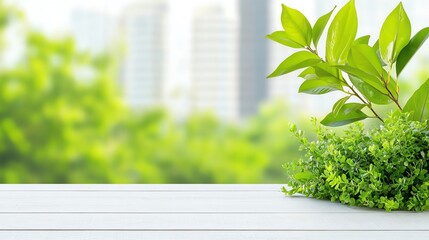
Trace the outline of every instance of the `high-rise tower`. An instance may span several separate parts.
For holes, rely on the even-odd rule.
[[[138,108],[143,107],[148,107],[161,104],[162,99],[163,85],[165,78],[165,51],[167,7],[165,1],[161,0],[155,1],[148,1],[135,5],[131,5],[126,12],[124,27],[125,31],[125,40],[127,44],[127,52],[123,71],[123,85],[125,100],[130,106]]]
[[[269,1],[263,0],[239,0],[240,30],[239,47],[239,106],[240,116],[245,117],[256,113],[261,102],[267,98],[267,81],[266,79],[268,62],[268,46],[265,37],[268,31],[268,23]]]
[[[193,20],[192,36],[192,67],[191,71],[192,77],[192,106],[194,110],[211,110],[223,119],[235,119],[239,117],[238,106],[238,81],[237,77],[238,67],[238,47],[237,49],[238,38],[237,19],[227,15],[224,7],[220,4],[215,4],[202,7],[196,9]]]

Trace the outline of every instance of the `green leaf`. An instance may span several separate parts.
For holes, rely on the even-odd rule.
[[[365,44],[367,45],[369,44],[370,36],[371,35],[367,35],[360,37],[356,39],[353,43],[353,45]]]
[[[307,68],[297,76],[300,77],[301,77],[301,78],[309,80],[310,79],[316,79],[319,77],[316,74],[314,67],[309,67]]]
[[[317,48],[318,43],[323,32],[332,14],[336,7],[336,5],[330,12],[320,17],[316,22],[313,28],[313,37],[312,35],[314,46]]]
[[[387,66],[387,65],[382,58],[381,55],[379,47],[379,40],[377,40],[375,44],[374,44],[372,48],[375,50],[377,55],[379,59],[382,64],[382,66]]]
[[[306,51],[301,51],[296,53],[295,53],[290,56],[280,64],[276,70],[271,74],[267,77],[270,78],[280,76],[291,72],[299,69],[307,67],[312,66],[323,61],[318,56],[310,52]]]
[[[363,80],[366,83],[370,85],[379,91],[384,94],[388,94],[388,91],[385,89],[384,82],[376,76],[373,75],[354,67],[348,66],[335,66],[350,75],[358,78]]]
[[[333,107],[332,112],[335,116],[337,116],[339,112],[346,102],[350,99],[351,95],[350,95],[348,96],[347,96],[343,98],[342,98],[335,103]]]
[[[355,2],[356,1],[352,0],[344,6],[337,14],[333,20],[329,28],[328,33],[326,44],[326,54],[327,62],[335,65],[340,64],[345,64],[350,47],[354,41],[355,37],[356,37],[358,24],[357,15],[355,6]]]
[[[402,71],[411,59],[419,49],[429,37],[429,27],[426,27],[418,32],[410,41],[407,46],[404,47],[400,53],[398,57],[396,66],[397,76],[399,76]]]
[[[368,116],[361,111],[365,106],[364,104],[354,103],[348,103],[343,105],[337,113],[337,114],[332,113],[332,112],[327,115],[320,123],[326,126],[336,127],[345,125],[358,121],[362,120],[367,118]]]
[[[310,179],[312,176],[311,172],[300,172],[298,173],[297,173],[293,176],[295,180],[299,181],[306,180]]]
[[[363,44],[359,44],[351,47],[348,57],[348,64],[353,67],[357,68],[370,74],[376,76],[383,77],[383,68],[381,63],[376,53],[370,46]]]
[[[320,77],[324,76],[325,77],[332,77],[340,79],[339,78],[339,73],[338,68],[335,67],[328,64],[324,62],[323,62],[313,66],[315,70],[316,75],[320,76]]]
[[[286,5],[282,4],[282,12],[281,19],[282,25],[289,39],[300,45],[304,47],[306,46],[310,46],[312,37],[312,28],[307,18],[299,11],[295,9],[287,7]]]
[[[373,87],[369,84],[357,77],[350,75],[349,74],[349,78],[352,83],[361,94],[372,103],[380,105],[385,105],[391,103],[392,101],[388,96],[387,94],[384,94]]]
[[[378,49],[379,51],[379,40],[377,40],[372,47],[373,49],[377,51]]]
[[[328,77],[324,77],[324,78],[315,79],[311,80],[307,80],[303,82],[299,89],[299,93],[305,93],[318,95],[321,94],[325,94],[334,91],[342,90],[343,86],[339,80],[335,78]]]
[[[266,36],[266,37],[271,40],[286,46],[293,48],[303,48],[303,46],[297,43],[290,39],[286,33],[287,32],[281,31],[277,31],[270,34]]]
[[[424,120],[429,119],[429,79],[425,81],[425,82],[419,89],[415,91],[411,98],[410,98],[406,104],[403,109],[404,112],[409,112],[410,114],[410,120],[420,121]]]
[[[401,2],[389,15],[384,22],[380,32],[379,42],[380,52],[383,59],[386,63],[393,64],[396,60],[399,54],[404,47],[409,43],[411,34],[411,26],[410,21],[403,7]]]
[[[299,89],[299,93],[318,94],[324,94],[330,92],[339,90],[343,90],[344,83],[339,79],[338,74],[338,69],[322,62],[315,65],[304,70],[299,76],[307,80],[303,82]]]

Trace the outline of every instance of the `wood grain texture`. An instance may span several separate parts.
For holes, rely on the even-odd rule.
[[[106,240],[160,240],[378,240],[382,239],[391,240],[424,239],[429,239],[429,232],[403,232],[399,231],[391,232],[362,232],[356,231],[334,232],[319,231],[305,232],[299,231],[293,232],[271,231],[187,231],[119,231],[88,231],[84,232],[74,231],[12,231],[8,232],[0,232],[0,239],[33,240]]]
[[[429,212],[418,213],[406,212],[398,212],[388,213],[381,210],[348,207],[340,204],[301,197],[286,197],[280,191],[280,185],[200,185],[0,185],[0,239],[107,239],[229,239],[323,239],[429,239]]]
[[[288,231],[391,231],[424,231],[428,230],[427,220],[429,215],[425,214],[402,213],[398,214],[370,213],[356,213],[352,214],[332,213],[263,214],[198,214],[194,213],[182,214],[161,214],[157,213],[141,214],[61,214],[48,213],[40,214],[17,214],[2,214],[0,221],[0,230],[15,230],[24,229],[35,230],[39,229],[54,230],[106,230],[110,229],[125,230],[184,230],[188,231],[197,230],[232,230],[236,231],[245,230]]]
[[[287,197],[282,193],[278,191],[230,191],[226,192],[218,191],[204,191],[188,192],[184,191],[172,192],[165,191],[161,192],[120,191],[0,191],[0,212],[110,212],[118,212],[149,213],[157,212],[162,213],[187,213],[191,212],[206,213],[217,213],[222,212],[231,213],[288,213],[305,212],[309,213],[318,212],[361,212],[361,210],[346,207],[342,205],[328,201],[316,201],[312,199],[297,196],[293,197]]]

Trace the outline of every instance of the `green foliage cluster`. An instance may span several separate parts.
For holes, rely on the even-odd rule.
[[[26,52],[15,66],[1,69],[0,78],[0,182],[28,183],[45,182],[77,182],[80,178],[84,183],[94,179],[105,182],[107,165],[103,162],[109,155],[109,141],[103,140],[109,138],[110,132],[121,119],[124,109],[108,76],[109,61],[104,57],[94,57],[77,52],[72,39],[52,40],[40,34],[30,32],[26,37]],[[87,71],[89,76],[77,76],[78,69]]]
[[[288,183],[289,187],[282,190],[288,194],[302,193],[308,196],[320,199],[330,199],[347,205],[383,208],[388,211],[395,210],[406,210],[421,211],[429,209],[429,158],[429,128],[428,121],[411,121],[409,114],[397,113],[386,118],[384,126],[365,132],[361,123],[350,126],[345,132],[344,136],[340,136],[315,123],[318,141],[310,141],[292,124],[291,129],[301,142],[301,148],[306,154],[306,158],[284,165],[290,177]]]
[[[411,24],[401,2],[386,18],[381,28],[378,40],[373,44],[369,45],[370,35],[356,37],[358,28],[358,17],[354,0],[350,0],[347,4],[340,9],[333,19],[328,29],[325,50],[326,55],[324,59],[319,53],[318,43],[335,9],[319,18],[313,26],[301,12],[284,5],[281,17],[283,30],[274,32],[266,37],[285,46],[299,50],[285,59],[269,77],[277,77],[297,70],[304,69],[299,76],[304,80],[298,92],[318,95],[338,91],[346,95],[334,104],[331,112],[320,122],[324,125],[337,127],[369,118],[376,118],[383,122],[383,118],[374,105],[388,105],[393,104],[399,110],[411,113],[411,119],[416,120],[429,119],[429,104],[425,104],[429,97],[429,79],[411,98],[403,108],[399,100],[399,87],[398,78],[405,67],[429,36],[429,27],[421,30],[411,38]]]

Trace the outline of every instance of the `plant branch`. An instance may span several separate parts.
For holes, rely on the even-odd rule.
[[[352,86],[351,86],[345,81],[344,81],[351,90],[352,91],[354,96],[355,96],[363,102],[370,110],[375,116],[378,119],[382,122],[384,123],[384,121],[377,113],[373,108],[370,102],[368,100],[368,102],[363,99]]]
[[[388,84],[390,81],[390,72],[389,70],[388,76],[387,83],[383,77],[382,80],[383,80],[385,89],[388,91],[388,95],[401,111],[403,110],[399,103],[398,99],[399,97],[399,90],[397,85],[397,90],[398,98],[395,98],[395,97],[391,91],[390,90],[388,86]]]
[[[370,102],[371,101],[366,100],[361,96],[359,94],[353,87],[353,86],[348,83],[344,78],[342,75],[341,70],[338,70],[340,78],[347,87],[353,92],[350,94],[356,97],[369,108],[371,112],[375,115],[375,118],[379,119],[383,124],[384,122],[384,120],[380,117],[372,106]]]
[[[318,54],[317,50],[316,49],[312,49],[312,48],[308,46],[304,48],[306,49],[312,53],[320,57]]]
[[[389,90],[387,86],[386,87],[387,91],[388,91],[390,96],[393,101],[402,112],[403,109],[400,105],[398,99],[394,97],[390,90]]]
[[[364,98],[360,96],[356,90],[346,81],[342,75],[341,70],[338,69],[339,76],[341,81],[353,92],[351,93],[347,93],[349,94],[357,97],[361,102],[367,106],[374,115],[374,117],[378,119],[383,123],[384,123],[384,121],[377,113],[372,107],[371,103],[370,102],[365,100]],[[311,49],[311,47],[306,47],[307,50],[320,57],[317,52],[316,50]],[[326,61],[321,58],[323,62],[327,62]],[[389,90],[389,93],[393,96]],[[394,100],[398,105],[400,107],[398,103]],[[400,109],[402,110],[401,107]]]

